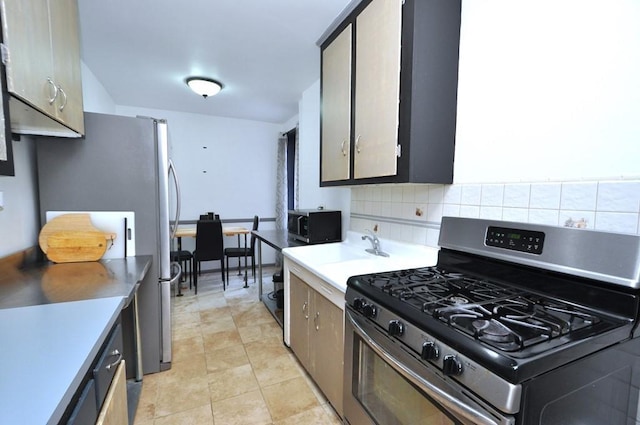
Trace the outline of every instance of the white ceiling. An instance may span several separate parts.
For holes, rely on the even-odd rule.
[[[320,52],[315,43],[351,0],[79,0],[82,59],[100,81],[118,105],[171,110],[276,123],[283,123],[298,113],[298,102],[303,91],[320,77]],[[204,76],[221,81],[225,87],[218,95],[205,99],[196,95],[184,83],[185,78],[193,75]]]

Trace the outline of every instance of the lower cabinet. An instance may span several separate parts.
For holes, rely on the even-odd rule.
[[[127,400],[126,377],[126,370],[125,361],[122,360],[117,369],[112,381],[96,423],[96,425],[122,425],[128,423],[128,409]]]
[[[70,412],[66,423],[70,425],[103,424],[124,425],[128,424],[128,415],[126,377],[126,366],[123,357],[123,340],[121,324],[117,323],[113,328],[103,347],[93,362],[93,367],[86,375],[80,390],[67,410]]]
[[[97,416],[97,410],[95,386],[95,381],[91,378],[85,385],[69,419],[67,424],[91,424],[95,423]]]
[[[330,301],[295,274],[289,273],[290,317],[290,346],[296,356],[338,413],[342,416],[343,378],[344,317],[343,310]],[[316,282],[315,285],[326,285],[321,282]]]

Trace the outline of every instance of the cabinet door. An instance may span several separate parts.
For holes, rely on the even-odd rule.
[[[290,345],[297,358],[308,371],[311,371],[309,357],[309,329],[310,303],[310,291],[307,285],[299,278],[295,274],[290,274]]]
[[[396,147],[398,143],[400,61],[402,0],[374,0],[356,17],[355,114],[355,134],[354,179],[373,177],[397,175],[397,162]]]
[[[322,100],[321,104],[322,134],[322,160],[321,181],[349,180],[350,173],[351,94],[352,32],[352,27],[350,23],[322,53]]]
[[[320,388],[339,414],[342,414],[344,340],[343,311],[319,293],[314,293],[312,327],[310,339],[311,343],[310,354],[312,358],[312,364],[313,376]]]
[[[125,366],[124,359],[118,366],[100,413],[95,425],[119,425],[128,424],[128,411]]]
[[[74,130],[82,134],[84,133],[83,106],[80,61],[80,49],[78,19],[78,9],[76,0],[49,0],[49,7],[51,34],[51,44],[53,48],[53,58],[54,80],[59,88],[59,92],[55,104],[55,113],[57,118]]]
[[[89,380],[83,389],[80,397],[66,425],[81,425],[94,423],[98,414],[96,402],[95,381],[93,380]]]
[[[8,91],[27,103],[48,114],[53,114],[54,108],[49,102],[54,93],[49,21],[47,0],[4,0],[2,4],[3,43],[9,47],[9,58],[6,69]]]

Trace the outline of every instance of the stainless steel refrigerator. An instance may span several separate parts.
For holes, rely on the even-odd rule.
[[[44,225],[46,211],[133,211],[135,215],[135,250],[137,255],[153,255],[153,262],[138,291],[138,301],[143,371],[147,374],[171,368],[171,288],[172,282],[170,259],[170,220],[178,221],[179,209],[179,193],[175,171],[168,155],[168,131],[166,121],[148,118],[85,113],[85,138],[75,139],[47,137],[39,138],[36,143],[41,221]],[[171,179],[175,184],[176,190],[171,192],[171,209],[169,203]]]

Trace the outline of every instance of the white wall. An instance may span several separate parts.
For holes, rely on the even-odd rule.
[[[81,61],[82,86],[83,92],[83,103],[84,111],[109,114],[115,114],[116,109],[116,105],[111,97],[102,84],[88,67]]]
[[[212,210],[223,219],[251,218],[256,214],[262,217],[275,217],[275,190],[277,143],[280,126],[274,124],[170,111],[118,106],[116,111],[121,115],[143,115],[166,119],[168,123],[171,155],[179,175],[181,185],[182,205],[181,220],[197,220],[199,215]]]
[[[541,0],[533,1],[487,0],[483,1],[464,1],[462,7],[457,134],[454,177],[456,183],[483,182],[501,182],[631,178],[640,176],[640,12],[640,2],[629,0]]]
[[[299,117],[300,116],[296,115],[295,116],[291,118],[284,123],[280,126],[282,134],[283,133],[285,133],[294,128],[299,124]]]

